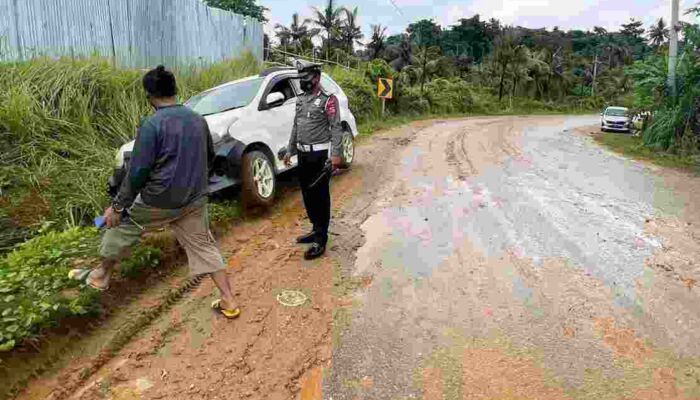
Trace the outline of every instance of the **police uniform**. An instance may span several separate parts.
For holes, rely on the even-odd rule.
[[[328,240],[328,231],[331,213],[330,182],[331,174],[324,171],[330,156],[341,156],[342,131],[340,122],[337,97],[321,89],[318,93],[307,92],[298,97],[296,105],[296,113],[291,136],[288,147],[289,155],[298,155],[298,174],[304,202],[308,217],[313,226],[313,230],[310,234],[300,237],[297,241],[301,243],[312,243],[312,248],[304,255],[308,259],[322,255]],[[320,65],[298,62],[297,67],[302,76],[302,80],[312,76],[316,73],[320,74]]]

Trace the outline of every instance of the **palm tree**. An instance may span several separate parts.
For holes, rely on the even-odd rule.
[[[514,33],[511,31],[507,31],[496,39],[495,48],[492,54],[491,59],[499,76],[499,101],[501,101],[503,97],[505,85],[505,79],[511,70],[510,65],[520,58],[523,52],[522,45],[516,43],[516,39]]]
[[[438,72],[442,58],[440,54],[440,47],[423,47],[412,57],[412,62],[407,71],[410,75],[415,75],[420,84],[421,92],[421,97],[424,93],[424,85]]]
[[[411,63],[413,51],[413,45],[412,47],[410,36],[403,33],[401,43],[397,46],[393,46],[389,48],[387,52],[391,59],[390,66],[395,70],[400,72],[404,68]]]
[[[522,45],[517,45],[515,49],[513,58],[510,64],[510,73],[512,82],[511,93],[511,98],[516,96],[518,87],[520,81],[529,79],[529,70],[532,63],[532,59],[531,54],[528,48]]]
[[[299,50],[303,49],[305,44],[307,43],[315,36],[319,33],[319,29],[311,29],[307,26],[312,22],[308,19],[300,20],[298,13],[294,13],[292,16],[292,24],[288,27],[280,24],[276,24],[275,27],[276,34],[282,45],[290,45]]]
[[[330,48],[333,42],[334,36],[338,31],[341,24],[341,20],[340,16],[343,9],[340,7],[335,7],[334,0],[328,0],[327,6],[322,11],[314,7],[315,19],[312,21],[326,32],[326,57],[330,59]]]
[[[343,7],[343,11],[345,14],[345,20],[341,28],[341,33],[342,39],[346,46],[346,50],[348,54],[354,54],[354,44],[356,43],[362,45],[360,41],[364,36],[361,29],[357,24],[358,11],[358,7],[356,7],[352,10]]]
[[[648,31],[650,41],[652,45],[657,48],[664,44],[669,38],[669,30],[663,18],[659,18],[656,24],[651,27]]]
[[[380,25],[371,25],[372,31],[372,35],[371,40],[367,47],[370,51],[370,58],[375,59],[379,57],[385,47],[385,42],[386,36],[385,34],[387,27],[383,27]]]

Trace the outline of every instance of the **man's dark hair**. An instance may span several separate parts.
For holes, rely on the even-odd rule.
[[[147,72],[143,78],[143,86],[147,94],[151,97],[171,97],[177,95],[177,88],[175,76],[172,72],[166,70],[164,66],[161,65],[156,68]]]

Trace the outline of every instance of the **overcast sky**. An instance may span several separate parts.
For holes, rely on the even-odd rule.
[[[342,0],[337,3],[349,8],[358,7],[361,25],[366,36],[370,30],[370,24],[380,24],[388,27],[388,34],[401,33],[407,25],[407,21],[414,21],[423,18],[432,18],[443,26],[453,24],[461,18],[468,17],[478,13],[484,19],[495,17],[505,23],[533,28],[558,26],[562,29],[590,29],[594,26],[601,26],[611,30],[617,30],[621,24],[633,17],[640,18],[647,27],[660,17],[670,21],[670,0],[461,0],[393,0],[400,10],[401,14],[393,7],[390,0]],[[270,9],[267,16],[270,20],[265,29],[267,33],[272,33],[275,23],[290,24],[292,13],[297,12],[303,17],[311,17],[313,7],[323,8],[325,0],[294,1],[286,0],[260,0],[260,4]],[[682,11],[696,4],[696,0],[681,0]],[[682,16],[684,20],[690,21],[690,17]]]

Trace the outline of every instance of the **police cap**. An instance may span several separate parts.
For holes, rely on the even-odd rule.
[[[309,74],[307,75],[320,74],[321,72],[321,64],[308,62],[303,60],[296,60],[295,65],[297,69],[300,74]]]

